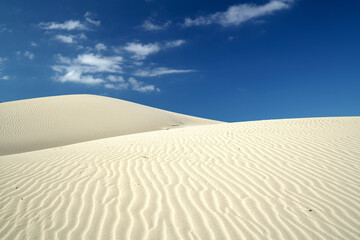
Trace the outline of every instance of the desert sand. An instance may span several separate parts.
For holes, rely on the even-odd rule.
[[[1,144],[0,169],[0,239],[216,239],[360,239],[360,117],[317,118],[272,120],[234,123],[224,123],[181,115],[105,97],[76,95],[27,100],[0,104]]]
[[[0,155],[11,154],[48,148],[103,138],[150,131],[208,124],[218,122],[175,113],[153,108],[130,102],[112,98],[93,95],[68,95],[64,96],[49,97],[17,101],[0,104],[0,122],[1,126],[0,145]]]

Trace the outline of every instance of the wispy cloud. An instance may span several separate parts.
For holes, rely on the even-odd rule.
[[[181,39],[178,40],[170,41],[165,42],[164,47],[167,48],[177,47],[182,45],[185,44],[186,41]]]
[[[0,24],[0,33],[5,32],[12,32],[12,30],[11,30],[4,24]]]
[[[21,52],[23,51],[17,51],[15,52],[17,56],[21,57],[25,57],[31,60],[33,60],[35,56],[34,54],[26,50],[27,51]]]
[[[133,42],[127,43],[127,45],[123,48],[127,51],[133,54],[133,58],[138,59],[136,60],[141,60],[145,59],[148,55],[154,54],[158,52],[163,49],[181,46],[185,43],[185,40],[179,40],[171,41],[167,41],[161,44],[162,43],[154,43],[142,44],[137,42]]]
[[[41,22],[38,26],[41,28],[48,30],[65,30],[69,31],[76,30],[86,30],[88,29],[86,25],[82,23],[78,20],[68,20],[63,23],[51,22]]]
[[[155,87],[154,85],[146,85],[142,82],[135,79],[136,78],[130,77],[128,81],[131,86],[132,90],[145,93],[146,92],[151,92],[155,91],[160,92],[160,89]]]
[[[128,89],[129,84],[127,83],[121,83],[115,84],[111,83],[107,83],[103,85],[105,86],[104,87],[108,89],[121,90]]]
[[[95,55],[91,53],[87,54],[83,54],[79,55],[74,59],[67,58],[60,55],[57,56],[57,59],[60,64],[59,65],[55,65],[52,67],[58,70],[65,70],[71,68],[76,68],[86,73],[107,72],[121,72],[122,69],[120,65],[123,59],[121,56],[109,56]]]
[[[156,31],[163,30],[170,26],[171,22],[172,21],[168,21],[162,24],[157,24],[153,22],[149,19],[145,21],[144,22],[141,27],[145,30],[148,31]]]
[[[110,80],[110,78],[107,78],[113,83],[108,83],[104,84],[104,87],[108,89],[119,90],[131,89],[131,90],[143,93],[157,91],[155,92],[160,92],[160,89],[155,87],[154,85],[145,84],[144,82],[136,80],[135,78],[131,77],[126,81],[126,80],[121,77],[115,77],[116,80],[122,80],[120,81],[114,81],[114,79]]]
[[[33,47],[37,47],[38,45],[38,44],[34,42],[30,42],[30,45]]]
[[[25,51],[24,54],[24,56],[30,59],[30,60],[34,59],[34,56],[36,56],[32,53],[28,51]]]
[[[81,34],[75,35],[67,35],[59,34],[55,36],[55,39],[64,43],[72,44],[77,43],[77,39],[86,39],[86,35],[82,33]]]
[[[104,44],[100,43],[98,43],[97,45],[96,43],[95,49],[98,51],[106,50],[107,48]]]
[[[160,47],[158,43],[140,44],[142,43],[131,42],[133,43],[127,43],[127,45],[123,48],[127,51],[133,54],[135,59],[145,59],[148,55],[156,53],[159,51],[160,51]]]
[[[206,25],[215,24],[219,24],[225,27],[232,26],[236,26],[249,20],[259,17],[271,14],[276,11],[277,11],[289,8],[293,0],[272,0],[264,5],[246,4],[242,4],[231,6],[224,12],[219,12],[205,16],[200,16],[194,19],[188,18],[185,19],[183,26],[187,27],[194,26]]]
[[[1,76],[3,68],[3,64],[7,59],[8,58],[0,57],[0,80],[8,80],[10,77],[6,75],[2,76]]]
[[[187,70],[171,69],[164,67],[160,67],[158,68],[142,70],[139,70],[134,73],[135,76],[144,77],[152,77],[169,74],[173,74],[188,73],[196,71],[194,70]]]
[[[72,35],[59,35],[61,34],[57,35],[56,34],[55,39],[56,39],[62,42],[66,43],[71,44],[75,42],[74,36]]]
[[[88,49],[87,51],[94,51],[98,53],[92,53],[86,52],[71,58],[60,55],[60,54],[56,56],[56,63],[51,66],[54,72],[53,79],[58,82],[65,83],[76,83],[91,86],[101,86],[107,89],[116,90],[123,90],[127,89],[143,93],[154,92],[159,92],[160,89],[151,84],[147,84],[132,77],[128,78],[127,80],[121,75],[124,71],[123,67],[124,61],[123,57],[119,55],[110,56],[106,56],[100,53],[103,50],[108,48],[103,44],[98,44],[93,48]],[[125,69],[127,75],[134,76],[131,72],[130,73],[127,65]],[[159,73],[161,69],[151,74],[167,74],[163,72]],[[172,70],[163,68],[162,71],[172,71]],[[130,62],[138,60],[130,58]],[[165,47],[165,42],[161,46]],[[134,70],[130,67],[130,71]]]
[[[84,84],[91,85],[96,85],[104,82],[104,80],[100,78],[97,78],[92,75],[85,75],[80,71],[77,69],[68,69],[64,75],[57,75],[55,79],[60,82],[71,82]]]
[[[105,73],[121,73],[122,71],[121,63],[123,59],[121,56],[106,56],[90,54],[82,54],[73,59],[67,58],[60,55],[57,56],[57,60],[58,64],[52,66],[52,68],[56,73],[54,79],[60,82],[74,82],[86,84],[93,85],[105,82],[102,78],[95,76],[98,75],[102,75]]]
[[[106,78],[110,81],[113,82],[117,82],[124,83],[125,81],[125,80],[122,76],[110,75]]]
[[[7,75],[3,75],[5,76],[1,76],[0,79],[1,80],[8,80],[11,78]]]
[[[0,74],[3,69],[3,64],[7,59],[8,58],[0,57]]]
[[[93,14],[89,12],[86,12],[84,16],[86,21],[91,24],[96,26],[100,26],[101,22],[100,20],[96,20],[92,19]]]
[[[99,72],[121,72],[121,67],[120,65],[123,59],[121,56],[114,56],[108,57],[99,55],[89,54],[81,54],[83,55],[79,55],[75,61],[75,63],[78,63],[84,66],[88,66],[90,71]]]
[[[77,30],[78,31],[91,30],[94,26],[99,27],[102,21],[98,20],[94,20],[93,18],[93,14],[87,11],[84,15],[84,20],[80,21],[81,20],[68,20],[62,23],[60,22],[40,22],[37,26],[43,29],[48,30],[54,30],[52,31],[58,30],[73,31]],[[71,41],[69,37],[70,36],[66,36],[68,37],[65,41],[69,42]]]

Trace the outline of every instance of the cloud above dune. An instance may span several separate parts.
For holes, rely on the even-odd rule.
[[[131,77],[126,81],[122,76],[109,76],[108,79],[112,82],[104,84],[104,87],[108,89],[119,90],[131,89],[131,90],[143,93],[146,93],[155,91],[160,92],[160,89],[155,87],[154,85],[146,84],[144,82],[136,80],[135,78]]]
[[[161,89],[157,88],[153,85],[146,85],[141,81],[136,80],[135,78],[131,77],[128,81],[132,88],[132,90],[145,93],[146,92],[150,92],[155,91],[159,92],[160,90]]]
[[[222,12],[217,12],[213,14],[198,17],[193,19],[189,18],[185,18],[183,25],[185,27],[197,26],[214,24],[218,24],[225,27],[232,26],[236,26],[249,20],[271,14],[277,11],[289,8],[292,1],[290,0],[272,0],[264,5],[246,4],[241,4],[230,6],[226,11]]]
[[[90,75],[86,75],[81,72],[81,71],[74,69],[73,70],[69,70],[63,75],[59,75],[56,80],[60,82],[69,82],[80,83],[90,85],[96,85],[104,82],[104,80],[100,78],[95,78],[94,76]]]
[[[52,68],[56,73],[55,80],[62,82],[74,82],[88,84],[92,85],[102,83],[105,81],[102,78],[96,77],[90,74],[115,73],[121,73],[122,69],[121,65],[123,58],[120,56],[106,56],[91,54],[81,54],[73,59],[67,58],[61,55],[57,55],[57,64],[53,65]]]
[[[99,27],[101,23],[100,20],[95,20],[93,13],[86,12],[82,21],[78,20],[68,20],[64,22],[42,22],[37,25],[41,28],[47,30],[46,34],[51,36],[53,40],[75,46],[77,51],[83,51],[83,53],[79,53],[74,56],[68,57],[61,54],[57,54],[51,68],[54,72],[52,79],[61,83],[76,83],[91,86],[101,86],[107,89],[116,90],[131,90],[143,93],[161,91],[154,85],[138,80],[133,77],[149,77],[160,76],[170,74],[175,74],[192,72],[195,70],[181,69],[173,69],[164,67],[154,68],[147,68],[145,59],[149,56],[168,49],[180,47],[187,42],[182,39],[178,39],[166,41],[159,41],[143,43],[137,40],[125,43],[118,46],[111,46],[107,47],[104,43],[98,42],[90,47],[85,43],[92,41],[82,32],[69,32],[72,31],[86,31],[93,30],[93,27]],[[149,19],[144,22],[142,28],[149,31],[162,30],[170,25],[171,21],[161,24],[156,24]],[[84,40],[80,46],[79,44],[80,40]],[[122,75],[126,75],[126,80]],[[153,62],[148,65],[153,65]]]
[[[161,90],[153,85],[139,81],[132,77],[127,80],[119,74],[123,73],[123,66],[122,68],[123,58],[120,56],[104,56],[99,54],[85,53],[86,54],[81,54],[74,58],[68,58],[58,54],[56,58],[57,64],[53,65],[52,68],[55,72],[53,79],[58,82],[65,83],[69,82],[83,84],[91,86],[100,85],[107,89],[120,90],[130,89],[139,92],[144,93],[156,91],[158,92]]]

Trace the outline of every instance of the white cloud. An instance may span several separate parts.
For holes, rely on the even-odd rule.
[[[132,88],[132,90],[140,92],[145,92],[160,91],[160,89],[155,87],[154,85],[144,85],[144,83],[140,81],[136,80],[136,79],[131,77],[128,81]]]
[[[26,57],[30,59],[30,60],[34,59],[35,55],[32,53],[28,51],[23,51],[25,52],[20,51],[16,51],[15,54],[20,57]]]
[[[164,67],[160,67],[158,68],[157,68],[149,70],[150,69],[144,70],[139,70],[134,73],[135,76],[144,77],[151,77],[163,75],[168,74],[172,74],[187,73],[196,71],[194,70],[185,70],[171,69]]]
[[[147,57],[148,55],[156,53],[161,50],[159,44],[156,43],[144,44],[132,42],[133,43],[129,43],[123,48],[127,51],[133,54],[134,54],[134,58],[139,59],[143,59]]]
[[[82,33],[81,34],[73,35],[70,34],[68,35],[59,34],[55,36],[55,39],[60,41],[64,43],[71,44],[77,43],[77,39],[86,39],[86,35]]]
[[[54,79],[60,82],[73,82],[86,84],[93,85],[105,82],[102,78],[95,76],[98,75],[102,75],[106,73],[121,73],[122,69],[121,65],[123,58],[120,56],[106,56],[90,54],[82,54],[75,57],[77,58],[71,59],[58,54],[57,58],[58,64],[52,66],[52,68],[56,73]]]
[[[122,76],[118,76],[110,75],[106,78],[110,81],[113,82],[123,82],[121,83],[125,82],[124,78]]]
[[[254,18],[255,18],[271,14],[276,11],[289,8],[292,0],[272,0],[265,5],[243,4],[235,5],[230,7],[224,12],[219,12],[205,16],[201,16],[194,19],[186,18],[183,25],[186,27],[195,26],[215,24],[219,24],[225,27],[230,26],[235,26]]]
[[[127,83],[113,84],[107,83],[103,85],[105,86],[104,87],[108,89],[123,90],[128,88],[129,84]]]
[[[154,54],[158,52],[163,49],[181,46],[185,43],[185,40],[179,39],[181,40],[167,41],[161,44],[159,43],[155,43],[143,44],[135,42],[127,43],[127,45],[123,48],[127,51],[133,54],[133,58],[138,59],[136,60],[141,60],[145,59],[148,55]]]
[[[107,48],[104,44],[100,43],[98,43],[97,45],[96,43],[95,49],[98,51],[106,50]]]
[[[47,30],[65,30],[69,31],[76,30],[85,30],[89,29],[84,24],[77,20],[70,20],[68,21],[63,22],[65,23],[49,22],[48,23],[42,22],[39,24],[39,28],[40,27]]]
[[[144,93],[147,92],[151,92],[155,91],[159,92],[161,90],[153,85],[147,85],[143,82],[135,79],[136,78],[130,77],[127,82],[122,76],[117,76],[111,75],[106,78],[112,82],[110,83],[105,83],[104,86],[105,88],[110,89],[118,90],[122,90],[130,88],[132,90]]]
[[[8,80],[10,77],[6,75],[5,75],[1,77],[0,76],[0,80]]]
[[[83,55],[79,55],[75,61],[77,63],[79,63],[85,66],[88,66],[96,72],[120,72],[121,68],[120,63],[122,62],[123,58],[120,56],[105,57],[105,56],[90,54],[81,54]]]
[[[90,85],[96,85],[104,82],[105,81],[100,78],[95,78],[91,75],[82,75],[81,71],[71,70],[64,75],[58,76],[56,79],[57,81],[62,82],[69,82],[80,83]]]
[[[25,51],[23,55],[31,60],[34,59],[34,54],[28,51]]]
[[[132,90],[144,93],[147,92],[157,91],[158,92],[161,90],[153,85],[147,85],[143,82],[135,79],[136,78],[130,77],[127,82],[123,77],[110,75],[107,79],[111,81],[113,83],[105,83],[104,86],[105,88],[110,89],[118,90],[122,90],[130,88]]]
[[[72,60],[69,58],[63,56],[59,54],[56,56],[56,58],[58,61],[59,62],[63,64],[71,64]]]
[[[59,35],[61,34],[55,36],[56,39],[65,43],[66,43],[70,44],[75,43],[74,36],[72,35]]]
[[[185,44],[186,41],[181,39],[178,40],[170,41],[165,42],[165,47],[168,48],[177,47],[182,45]]]
[[[149,20],[144,21],[144,22],[141,27],[145,30],[149,31],[153,31],[162,30],[166,29],[171,23],[172,22],[168,21],[163,24],[156,24],[152,22],[152,21],[148,19]]]
[[[29,44],[33,47],[37,47],[39,45],[37,43],[33,42],[32,42]]]
[[[96,26],[100,26],[101,22],[99,19],[98,21],[91,19],[93,18],[91,18],[93,14],[89,13],[91,12],[86,12],[84,16],[86,21],[91,24],[95,25]]]

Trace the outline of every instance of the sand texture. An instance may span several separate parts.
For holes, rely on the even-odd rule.
[[[325,118],[274,120],[237,123],[225,123],[133,134],[91,141],[41,150],[0,156],[0,239],[206,239],[360,239],[360,117],[342,118]]]
[[[135,133],[190,126],[209,124],[218,122],[170,112],[137,104],[130,102],[117,99],[93,95],[68,95],[64,96],[49,97],[9,102],[0,104],[0,155],[12,154],[42,149],[109,137],[117,136]]]

